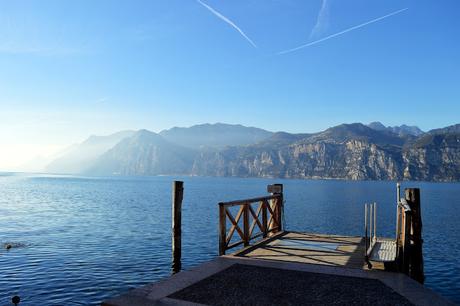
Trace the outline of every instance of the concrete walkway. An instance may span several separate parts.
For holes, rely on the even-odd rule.
[[[131,291],[121,296],[105,301],[102,305],[108,306],[155,305],[271,305],[331,305],[348,305],[352,304],[361,305],[371,304],[380,305],[454,305],[403,274],[380,271],[369,271],[344,267],[291,262],[284,261],[262,260],[240,257],[220,257],[199,266],[189,271],[183,271],[164,280]]]

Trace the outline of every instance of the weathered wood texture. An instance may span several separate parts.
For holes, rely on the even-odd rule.
[[[420,201],[420,190],[416,188],[405,189],[405,197],[399,201],[397,219],[397,231],[396,235],[398,251],[398,261],[399,271],[405,273],[422,284],[424,281],[424,275],[422,246],[423,242],[422,237],[422,223]]]
[[[422,220],[421,215],[420,194],[420,190],[417,188],[405,189],[405,198],[411,210],[411,220],[410,225],[407,229],[408,233],[409,241],[407,241],[407,247],[409,248],[407,257],[407,263],[408,267],[406,269],[410,277],[421,283],[424,283],[424,269],[422,247],[423,242],[422,237]]]
[[[270,196],[219,203],[219,255],[224,255],[227,250],[242,245],[249,246],[252,240],[262,237],[266,237],[273,233],[281,232],[282,226],[282,213],[283,197],[282,193],[275,193]],[[237,205],[238,209],[235,215],[229,209]],[[231,241],[236,231],[240,239],[235,241]],[[277,184],[277,191],[282,189],[282,185]],[[227,233],[227,220],[229,221],[230,227]],[[242,219],[242,226],[240,221]],[[259,231],[257,234],[256,229]]]
[[[283,230],[282,225],[282,221],[281,223],[284,202],[283,195],[283,185],[281,184],[275,184],[271,185],[268,185],[267,190],[272,193],[273,196],[277,196],[279,197],[277,202],[274,202],[270,205],[269,205],[272,211],[272,216],[276,217],[274,221],[270,223],[268,223],[268,230],[269,236],[274,234],[274,232],[281,231]],[[273,230],[274,228],[278,230],[274,231]]]
[[[339,266],[362,269],[366,269],[363,253],[365,252],[365,243],[364,238],[334,235],[292,232],[282,232],[274,237],[267,239],[245,249],[232,254],[232,256],[242,257],[254,259],[261,259],[275,261],[291,262],[326,265],[331,266]],[[331,249],[325,248],[321,249],[314,245],[318,243],[336,247]],[[383,264],[377,264],[372,269],[384,269]],[[312,244],[310,249],[308,244]]]
[[[173,274],[179,272],[181,269],[181,218],[183,194],[183,181],[174,181],[172,188],[172,252],[173,256],[172,260],[172,270]]]

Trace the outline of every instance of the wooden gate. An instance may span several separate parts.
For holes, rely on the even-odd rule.
[[[282,215],[283,195],[281,193],[263,197],[227,202],[223,202],[219,203],[219,255],[224,255],[227,250],[241,245],[248,246],[252,240],[262,237],[267,237],[271,234],[282,230]],[[239,206],[235,217],[231,212],[229,207]],[[239,236],[239,240],[232,242],[235,231]],[[227,232],[227,220],[229,221],[230,227]],[[255,233],[256,226],[259,231],[256,235]]]

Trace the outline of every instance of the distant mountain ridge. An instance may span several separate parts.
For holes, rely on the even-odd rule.
[[[246,145],[255,143],[270,137],[273,133],[259,128],[247,127],[240,125],[235,125],[220,123],[208,124],[195,125],[189,128],[177,127],[161,131],[159,134],[172,143],[180,144],[183,146],[192,148],[209,147],[220,148],[231,145]]]
[[[126,137],[131,136],[136,132],[132,131],[122,131],[106,136],[91,136],[82,143],[78,145],[74,145],[67,150],[59,157],[46,166],[45,171],[53,173],[63,173],[67,174],[76,173],[81,173],[92,167],[92,164],[97,161],[95,160],[100,156],[106,152]]]
[[[433,135],[436,134],[451,134],[460,133],[460,124],[456,124],[443,128],[430,130],[428,133]]]
[[[193,126],[189,128],[174,128],[157,133],[144,130],[129,133],[112,146],[91,160],[86,160],[75,173],[81,173],[89,175],[181,175],[218,176],[345,179],[358,180],[414,180],[437,181],[460,181],[460,124],[430,131],[425,133],[416,127],[401,126],[397,129],[376,123],[366,125],[359,123],[337,125],[321,132],[307,134],[275,133],[256,128],[217,123]],[[96,145],[101,141],[107,144],[106,138],[93,138],[84,142],[72,152],[83,152],[85,147]]]
[[[167,130],[163,130],[159,134],[145,130],[135,131],[124,131],[105,136],[91,136],[81,144],[72,146],[59,158],[48,164],[45,171],[55,173],[67,173],[101,175],[142,175],[173,174],[186,172],[184,167],[180,168],[175,166],[172,159],[168,160],[167,156],[176,156],[175,163],[187,163],[189,171],[194,163],[184,156],[194,156],[194,150],[220,149],[228,145],[245,145],[252,144],[269,137],[274,133],[258,128],[221,123],[211,124],[194,125],[188,128],[177,127]]]
[[[145,130],[141,130],[136,132],[130,137],[124,139],[98,158],[92,166],[83,172],[95,175],[151,175],[187,173],[195,157],[195,151],[175,144],[168,141],[158,134]]]
[[[423,135],[424,133],[421,129],[416,126],[409,126],[404,124],[400,126],[392,126],[394,127],[388,126],[388,127],[384,125],[380,122],[372,122],[366,126],[370,127],[375,130],[382,131],[388,131],[399,135],[402,136],[406,135],[419,136]]]

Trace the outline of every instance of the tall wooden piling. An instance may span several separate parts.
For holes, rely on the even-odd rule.
[[[174,181],[172,188],[172,258],[172,269],[173,275],[181,270],[181,218],[183,194],[183,181]]]
[[[409,276],[421,283],[424,283],[424,268],[422,246],[423,242],[422,235],[422,224],[420,198],[420,190],[417,188],[409,188],[405,190],[405,198],[411,210],[411,220],[409,230],[409,237],[408,245],[409,251],[407,261],[408,266],[406,270]]]

